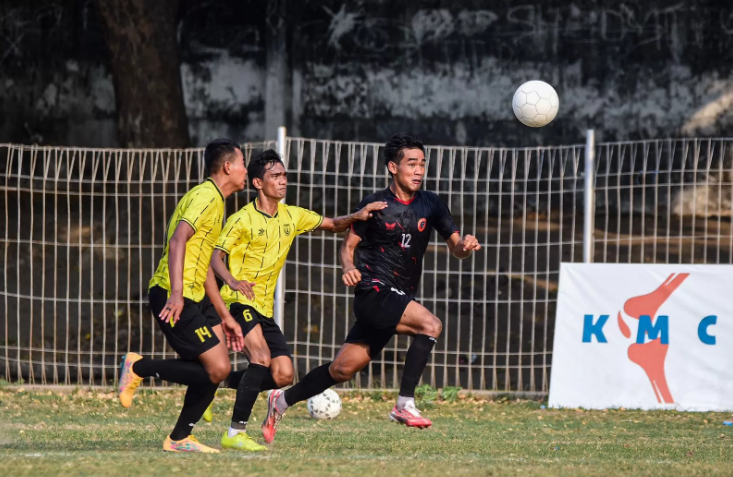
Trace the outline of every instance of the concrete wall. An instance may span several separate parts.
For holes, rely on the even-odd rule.
[[[201,145],[213,136],[230,135],[245,141],[273,137],[276,126],[285,123],[293,135],[338,139],[382,141],[395,130],[413,129],[431,143],[478,145],[530,145],[581,142],[585,128],[596,128],[601,141],[692,135],[733,135],[733,4],[721,0],[624,2],[597,0],[523,2],[470,0],[389,2],[385,0],[309,1],[223,1],[181,0],[179,27],[184,92],[193,142]],[[92,1],[0,0],[0,141],[99,146],[115,146],[114,87],[107,66],[107,54]],[[560,114],[552,125],[535,131],[514,120],[510,104],[514,88],[528,79],[543,79],[554,85],[561,98]]]

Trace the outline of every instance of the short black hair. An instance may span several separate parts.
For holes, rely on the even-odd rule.
[[[405,149],[418,149],[425,153],[423,142],[416,134],[409,132],[401,132],[392,136],[385,145],[384,152],[384,163],[387,167],[390,161],[398,164],[403,157]]]
[[[219,138],[210,142],[206,147],[204,154],[204,162],[209,175],[218,172],[228,156],[235,153],[237,149],[241,150],[240,144],[230,139],[224,138]]]
[[[264,177],[265,171],[270,169],[279,163],[284,165],[282,159],[278,153],[272,149],[268,149],[258,154],[251,159],[247,168],[250,179],[259,178],[261,181]]]

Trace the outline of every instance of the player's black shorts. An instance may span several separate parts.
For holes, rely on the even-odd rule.
[[[158,317],[165,306],[168,298],[168,291],[158,286],[155,286],[149,290],[149,302],[155,320],[159,325],[169,344],[183,359],[194,360],[200,355],[218,345],[220,341],[213,330],[214,326],[221,324],[221,320],[207,296],[199,303],[184,297],[184,307],[177,322],[173,324],[164,322]]]
[[[273,358],[284,356],[291,357],[287,343],[281,329],[275,322],[273,318],[266,317],[260,313],[252,306],[239,303],[232,303],[229,310],[234,319],[239,323],[245,336],[258,324],[260,324],[263,335],[270,351],[270,357]]]
[[[347,343],[357,343],[368,344],[370,349],[369,353],[371,358],[375,359],[393,336],[405,310],[412,299],[402,291],[386,286],[378,286],[376,287],[360,287],[356,289],[353,306],[356,322],[349,332],[345,341]]]

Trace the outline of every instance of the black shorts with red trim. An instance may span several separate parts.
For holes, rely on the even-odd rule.
[[[349,332],[345,341],[347,343],[354,343],[367,344],[370,348],[369,353],[371,358],[375,359],[394,335],[404,312],[412,298],[402,291],[390,286],[375,282],[369,286],[361,284],[356,288],[353,306],[356,322]]]

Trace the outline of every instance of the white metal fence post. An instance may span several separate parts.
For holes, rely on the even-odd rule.
[[[583,246],[583,263],[593,263],[594,234],[595,198],[595,143],[594,130],[590,129],[586,132],[584,187],[584,223]]]
[[[275,294],[275,299],[274,318],[275,322],[281,329],[284,333],[284,304],[285,268],[285,264],[277,279]],[[287,132],[285,127],[279,127],[277,133],[277,152],[283,159],[283,161],[287,163],[286,152],[286,137]],[[286,201],[284,198],[282,202]]]

